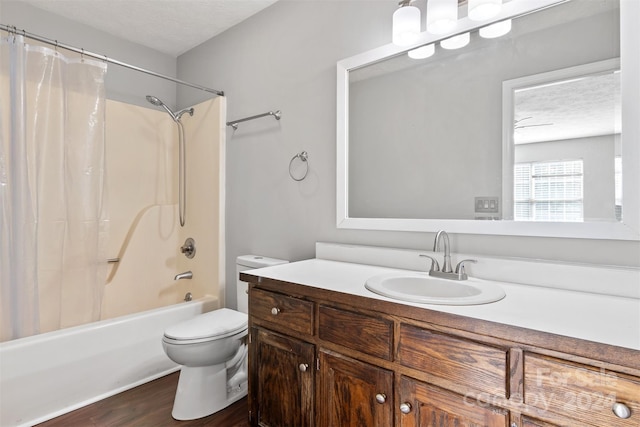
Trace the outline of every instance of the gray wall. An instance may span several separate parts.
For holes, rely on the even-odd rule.
[[[237,255],[252,253],[295,261],[315,256],[315,241],[326,241],[420,249],[431,249],[433,241],[433,233],[422,233],[346,230],[336,229],[336,61],[390,42],[391,16],[396,7],[394,1],[299,1],[281,0],[269,8],[179,57],[178,62],[178,77],[224,90],[228,98],[228,118],[233,119],[277,109],[282,109],[282,121],[265,118],[242,124],[235,133],[228,127],[227,142],[227,227],[227,303],[235,307],[235,259]],[[483,254],[640,266],[640,244],[636,242],[476,235],[453,235],[452,244],[455,251]],[[297,184],[287,175],[290,158],[302,150],[308,151],[311,170],[307,179]],[[199,101],[199,95],[178,90],[178,104],[185,105]]]
[[[172,76],[176,75],[177,59],[171,56],[70,20],[64,17],[41,10],[20,1],[0,0],[0,22],[6,25],[15,26],[19,29],[88,51],[163,74]],[[144,96],[150,94],[157,96],[170,106],[175,108],[176,96],[176,87],[174,83],[131,70],[117,65],[109,64],[105,83],[106,95],[109,99],[150,107]],[[67,55],[76,55],[61,48],[60,52]]]

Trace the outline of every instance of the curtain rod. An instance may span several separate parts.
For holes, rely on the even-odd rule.
[[[61,43],[56,40],[49,39],[32,33],[27,32],[23,29],[19,30],[14,26],[8,26],[0,23],[0,29],[12,34],[22,35],[25,37],[51,45],[57,48],[61,48],[75,52],[82,55],[90,57],[133,70],[174,82],[183,85],[218,95],[219,96],[224,96],[224,92],[188,82],[169,76],[158,73],[123,62],[110,58],[105,55],[98,54],[79,48]]]

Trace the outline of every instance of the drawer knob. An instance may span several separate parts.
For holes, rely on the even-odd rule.
[[[305,363],[301,363],[300,365],[299,363],[299,370],[302,372],[306,372],[309,367],[309,365]]]
[[[276,307],[273,307],[271,310],[271,314],[274,315],[278,315],[280,313],[280,309]]]
[[[376,401],[381,404],[385,403],[386,401],[386,395],[383,393],[379,393],[374,397],[376,397]]]
[[[623,403],[617,402],[613,404],[612,409],[613,413],[618,417],[622,419],[626,419],[630,417],[631,415],[631,411],[629,407]]]
[[[411,404],[407,402],[405,402],[400,405],[400,411],[404,414],[408,414],[411,412],[412,408]]]

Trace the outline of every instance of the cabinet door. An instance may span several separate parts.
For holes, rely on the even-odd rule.
[[[524,416],[522,417],[521,426],[524,427],[559,427],[559,425],[549,423],[535,419]]]
[[[314,372],[313,370],[315,350],[313,345],[302,341],[259,328],[252,328],[252,346],[250,355],[251,377],[251,401],[252,425],[268,427],[311,427],[313,423]]]
[[[318,425],[325,427],[390,427],[393,423],[393,376],[392,372],[328,351],[320,350],[319,355],[320,371],[318,405],[319,416]]]
[[[449,392],[403,376],[401,380],[400,401],[398,405],[400,412],[400,426],[405,427],[424,427],[429,426],[452,427],[507,427],[509,420],[508,411],[479,402],[468,396],[464,396]]]

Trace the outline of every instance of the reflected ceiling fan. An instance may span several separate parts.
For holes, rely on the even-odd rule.
[[[523,124],[521,123],[525,121],[533,118],[533,116],[529,116],[531,117],[527,117],[520,119],[514,120],[514,130],[522,129],[527,128],[534,127],[551,126],[555,124],[553,123],[530,124]]]

